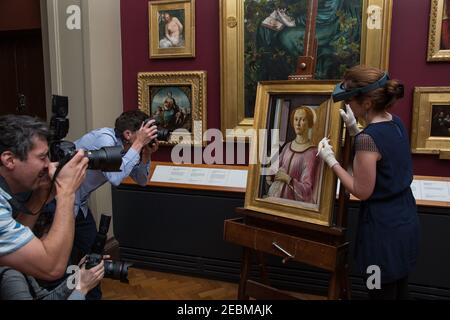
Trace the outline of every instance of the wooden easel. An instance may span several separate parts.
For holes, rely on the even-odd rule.
[[[329,227],[302,222],[261,213],[237,207],[236,212],[245,217],[234,219],[226,220],[224,226],[224,236],[225,240],[243,247],[243,252],[241,264],[241,274],[238,292],[238,299],[246,300],[252,297],[256,299],[299,299],[299,296],[292,293],[288,293],[274,288],[269,285],[268,276],[263,257],[264,253],[282,257],[284,263],[293,260],[316,267],[331,273],[328,289],[327,299],[333,300],[338,299],[350,299],[351,294],[348,276],[348,243],[345,239],[347,207],[349,195],[341,186],[338,202],[338,209],[334,226]],[[252,256],[256,256],[259,260],[260,273],[262,282],[257,282],[249,279],[249,273],[251,268]],[[343,157],[342,161],[344,169],[348,166],[350,155],[350,140],[347,132],[342,153]]]
[[[318,8],[318,0],[310,0],[308,6],[305,30],[303,55],[298,58],[297,66],[295,74],[289,76],[289,80],[313,79],[316,67],[317,61],[317,48],[318,46],[316,34],[316,19]]]

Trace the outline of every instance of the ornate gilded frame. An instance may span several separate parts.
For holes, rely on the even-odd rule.
[[[249,171],[245,201],[245,205],[247,209],[295,220],[328,226],[332,225],[332,216],[336,194],[336,177],[332,170],[320,160],[320,187],[318,204],[314,207],[301,202],[294,204],[290,202],[284,204],[282,200],[278,201],[268,200],[259,196],[262,176],[262,165],[258,163],[249,165]],[[340,103],[335,103],[329,98],[334,88],[336,82],[330,81],[273,81],[269,82],[260,82],[257,91],[254,128],[258,133],[260,129],[267,129],[268,116],[271,97],[276,95],[313,96],[323,96],[323,101],[320,105],[324,121],[317,123],[320,127],[324,136],[329,136],[332,147],[337,151],[336,156],[339,160],[340,152],[341,125],[339,111]],[[252,152],[259,152],[261,147],[260,140],[256,143],[252,141]],[[323,135],[312,140],[322,139]]]
[[[191,115],[192,121],[190,133],[177,132],[173,132],[167,142],[162,141],[160,145],[173,145],[181,143],[201,145],[203,135],[207,128],[207,78],[206,71],[185,71],[181,72],[144,72],[138,73],[138,108],[150,115],[151,111],[149,92],[151,86],[162,87],[168,87],[189,86],[191,89],[191,95],[190,99],[191,107]],[[194,125],[195,122],[202,125]]]
[[[245,76],[242,70],[244,70],[244,0],[220,0],[220,12],[221,26],[220,30],[221,44],[221,128],[225,136],[227,129],[244,129],[236,132],[244,132],[252,127],[253,123],[253,118],[245,118],[244,93],[244,82]],[[363,13],[363,17],[362,21],[370,21],[376,14],[381,14],[380,21],[381,29],[369,29],[366,23],[362,24],[361,45],[361,63],[386,70],[388,69],[390,42],[392,7],[392,0],[362,0],[364,8],[368,8]],[[232,130],[234,137],[239,136]]]
[[[150,46],[149,50],[150,58],[161,59],[170,58],[195,57],[195,0],[164,0],[160,1],[151,1],[148,3],[149,21],[149,42]],[[185,14],[184,33],[184,46],[180,47],[160,48],[159,44],[160,36],[159,11],[170,11],[172,10],[184,10]]]
[[[441,39],[442,25],[444,13],[444,0],[431,0],[431,4],[430,19],[429,27],[428,48],[427,61],[450,61],[450,50],[441,50]]]
[[[448,114],[450,114],[450,87],[416,87],[414,93],[414,101],[411,140],[412,153],[433,154],[440,154],[441,157],[447,157],[450,153],[450,130],[448,137],[432,135],[433,117],[433,107],[438,106],[448,106]]]

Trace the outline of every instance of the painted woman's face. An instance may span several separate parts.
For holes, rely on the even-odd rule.
[[[293,122],[295,133],[298,135],[303,135],[308,131],[309,127],[306,111],[302,109],[300,109],[294,112]]]

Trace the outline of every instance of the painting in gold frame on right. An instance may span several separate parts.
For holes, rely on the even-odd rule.
[[[450,153],[450,87],[416,87],[414,93],[413,121],[412,126],[411,145],[413,153],[434,154],[439,154],[445,152]]]
[[[427,61],[450,61],[450,0],[431,0],[431,8],[429,29],[428,50]]]

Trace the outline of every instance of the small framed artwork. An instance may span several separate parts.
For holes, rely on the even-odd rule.
[[[150,58],[158,58],[162,59],[167,58],[195,57],[195,0],[163,0],[161,1],[150,1],[148,5],[149,7],[149,28]]]
[[[258,160],[250,159],[249,174],[246,191],[245,206],[248,209],[295,220],[328,226],[332,224],[332,215],[336,193],[336,178],[332,171],[317,155],[317,145],[323,137],[328,137],[338,158],[341,138],[341,126],[339,113],[340,103],[333,103],[330,97],[336,82],[324,81],[278,81],[274,82],[262,82],[258,85],[255,109],[255,122],[254,127],[258,141],[251,140],[252,154],[258,154]]]
[[[412,153],[439,154],[445,152],[450,153],[450,87],[416,87],[414,94],[414,104],[411,143]]]
[[[431,0],[431,9],[429,30],[428,49],[427,61],[450,61],[450,0]]]
[[[138,74],[138,101],[139,109],[147,113],[157,122],[158,130],[162,136],[160,139],[160,144],[165,145],[174,145],[179,143],[194,144],[199,144],[204,132],[207,128],[206,119],[207,102],[206,81],[206,71],[187,71],[185,72],[144,72]]]

